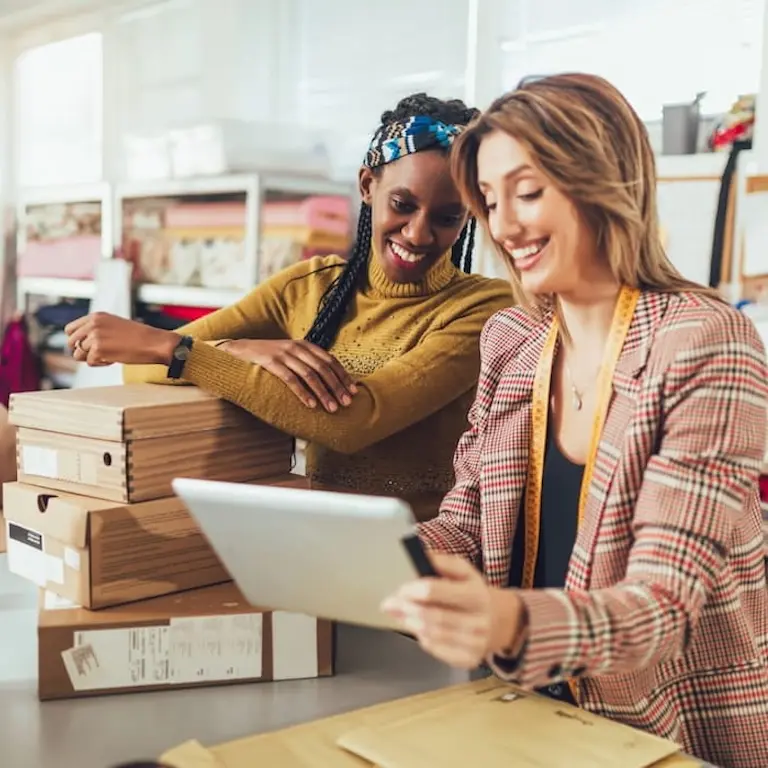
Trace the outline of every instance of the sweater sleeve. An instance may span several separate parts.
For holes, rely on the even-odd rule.
[[[306,276],[328,259],[314,259],[300,263],[283,271],[261,284],[235,304],[215,311],[178,329],[178,333],[205,342],[245,338],[265,340],[290,338],[287,331],[287,318],[288,310],[284,296],[285,291],[289,283]],[[123,370],[123,380],[127,383],[190,384],[188,380],[172,380],[167,377],[167,365],[124,365]]]
[[[234,403],[281,431],[341,453],[355,453],[425,419],[476,386],[479,369],[479,338],[484,324],[491,314],[510,305],[510,293],[501,281],[489,281],[487,287],[478,288],[472,302],[461,315],[426,335],[418,346],[386,364],[374,373],[357,382],[358,390],[351,405],[334,413],[303,407],[283,382],[264,369],[235,357],[211,345],[195,344],[184,368],[184,379],[212,394]]]

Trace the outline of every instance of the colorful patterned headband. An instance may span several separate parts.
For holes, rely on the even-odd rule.
[[[378,129],[372,140],[364,160],[364,165],[370,168],[375,168],[398,159],[403,156],[436,147],[447,149],[451,146],[456,136],[463,130],[463,126],[448,124],[425,115],[419,115],[384,125]]]

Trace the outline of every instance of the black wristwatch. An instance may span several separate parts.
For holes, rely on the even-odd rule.
[[[168,368],[167,376],[171,379],[181,379],[185,365],[191,351],[193,344],[193,338],[189,336],[183,336],[173,351],[173,356]]]

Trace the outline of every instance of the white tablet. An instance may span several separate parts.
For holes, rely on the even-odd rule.
[[[244,595],[253,606],[303,613],[320,618],[382,628],[396,628],[396,624],[380,610],[380,602],[405,583],[431,571],[415,533],[415,522],[409,505],[398,499],[321,491],[176,478],[173,487]]]

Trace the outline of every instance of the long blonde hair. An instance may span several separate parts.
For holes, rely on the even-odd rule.
[[[497,130],[512,136],[524,146],[533,160],[559,190],[574,202],[594,232],[599,252],[608,262],[613,275],[620,284],[665,292],[692,291],[716,295],[711,289],[688,280],[674,267],[665,252],[657,212],[655,159],[644,124],[625,98],[614,86],[598,76],[574,73],[546,77],[529,82],[497,99],[455,142],[452,157],[452,170],[457,183],[471,210],[488,232],[488,216],[478,184],[477,155],[482,138]],[[497,251],[508,267],[513,289],[518,302],[529,309],[541,311],[552,306],[554,297],[531,297],[524,293],[520,279],[504,249],[496,244]]]

